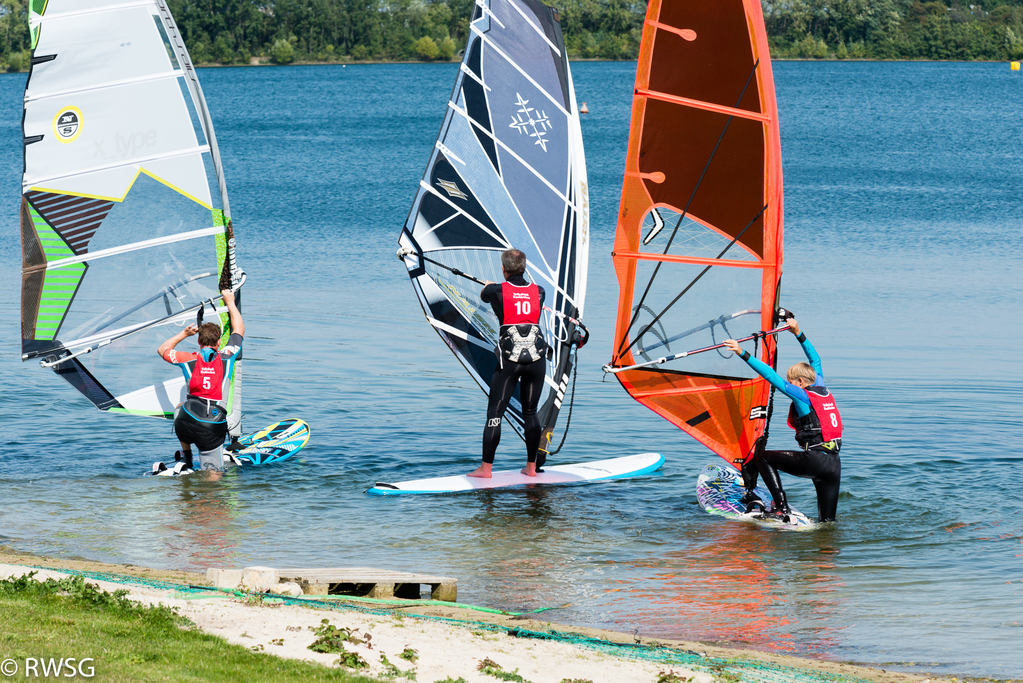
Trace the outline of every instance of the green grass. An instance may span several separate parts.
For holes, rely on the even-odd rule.
[[[16,678],[24,678],[25,659],[91,658],[95,676],[87,680],[125,682],[171,681],[180,683],[216,681],[246,683],[257,681],[341,681],[347,683],[369,683],[375,679],[307,662],[283,659],[253,651],[199,631],[169,608],[161,606],[145,607],[125,598],[126,591],[107,593],[77,577],[42,582],[23,577],[0,580],[0,660],[13,659],[20,665]]]
[[[511,672],[504,671],[500,665],[488,658],[484,658],[477,667],[478,671],[502,680],[514,683],[530,683],[529,681],[518,674],[518,669]]]

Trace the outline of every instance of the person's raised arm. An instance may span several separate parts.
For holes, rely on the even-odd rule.
[[[813,346],[807,339],[805,333],[801,332],[798,322],[795,318],[790,318],[785,321],[789,325],[789,329],[800,344],[808,360],[818,375],[823,375],[821,359]]]
[[[160,357],[166,360],[165,354],[170,350],[175,348],[176,345],[188,337],[194,335],[199,331],[197,325],[190,325],[174,336],[162,343],[158,348],[157,352]]]
[[[221,291],[222,298],[229,311],[230,320],[232,332],[244,337],[244,323],[242,315],[235,302],[235,296],[232,290],[226,289]]]
[[[781,391],[786,391],[786,381],[779,375],[768,365],[755,358],[748,352],[744,350],[740,347],[739,343],[732,339],[728,339],[723,342],[725,346],[736,354],[752,368],[756,372]]]

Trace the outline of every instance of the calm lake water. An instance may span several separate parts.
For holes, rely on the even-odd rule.
[[[561,463],[659,450],[668,462],[656,476],[602,485],[379,500],[363,493],[373,482],[465,472],[478,460],[486,398],[426,323],[394,249],[441,120],[457,65],[373,65],[201,70],[226,169],[246,286],[245,426],[253,429],[288,415],[302,416],[313,428],[312,442],[297,461],[235,473],[218,482],[143,478],[150,464],[176,450],[167,422],[101,414],[54,374],[20,361],[18,203],[22,157],[20,127],[24,75],[0,75],[0,182],[6,239],[0,240],[0,364],[5,390],[0,398],[0,541],[34,553],[197,570],[210,566],[373,566],[457,576],[463,601],[515,610],[554,606],[549,619],[659,636],[718,641],[902,670],[1008,678],[1023,678],[1023,396],[1019,341],[1023,328],[1023,281],[1017,264],[1023,248],[1023,77],[1003,64],[776,63],[787,206],[783,296],[820,352],[847,425],[838,524],[809,533],[774,533],[704,515],[695,499],[696,476],[716,456],[633,400],[599,369],[609,359],[617,289],[610,258],[631,103],[634,63],[580,63],[573,66],[579,99],[591,107],[583,123],[591,191],[592,245],[586,319],[594,336],[582,353],[571,428]],[[792,502],[814,511],[812,484],[785,476]],[[498,466],[518,466],[524,447],[509,434],[498,452]],[[801,359],[792,338],[784,338],[781,364]],[[778,410],[771,443],[791,444]]]

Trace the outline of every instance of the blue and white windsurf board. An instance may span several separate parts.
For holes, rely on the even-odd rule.
[[[646,453],[629,456],[584,463],[561,465],[548,465],[535,477],[528,477],[519,470],[494,471],[490,479],[469,477],[462,475],[388,483],[379,482],[366,492],[372,495],[438,494],[529,485],[546,485],[582,483],[634,477],[654,472],[662,466],[665,460],[659,453]]]

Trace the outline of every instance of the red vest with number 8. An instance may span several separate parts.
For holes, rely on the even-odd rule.
[[[541,309],[538,286],[533,283],[523,286],[517,286],[507,281],[502,284],[503,318],[502,325],[539,324]]]
[[[826,387],[816,384],[805,389],[809,401],[811,405],[811,412],[807,415],[799,418],[794,405],[790,406],[787,425],[797,431],[796,439],[803,448],[818,446],[823,443],[841,439],[843,427],[841,418],[834,397]]]

